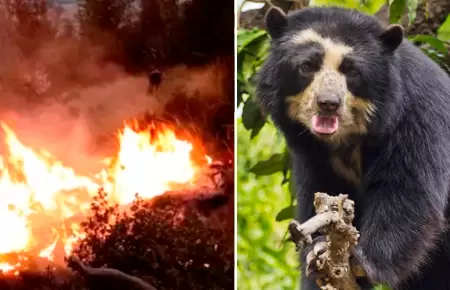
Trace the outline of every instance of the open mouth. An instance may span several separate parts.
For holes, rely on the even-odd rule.
[[[332,116],[314,115],[311,120],[312,124],[312,128],[314,132],[318,134],[329,135],[333,134],[338,130],[339,124],[339,120],[337,116]]]

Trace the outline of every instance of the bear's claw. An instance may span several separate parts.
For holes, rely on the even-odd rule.
[[[320,271],[323,264],[323,258],[324,258],[323,254],[327,251],[328,247],[327,242],[323,241],[318,241],[318,242],[314,244],[313,248],[307,253],[306,258],[306,275],[309,276],[312,272],[316,278],[323,276]]]

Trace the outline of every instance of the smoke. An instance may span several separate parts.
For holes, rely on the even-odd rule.
[[[73,35],[55,37],[33,36],[33,38],[23,36],[19,33],[15,24],[2,19],[0,29],[3,44],[0,53],[0,119],[11,127],[25,145],[48,151],[66,164],[77,170],[95,172],[100,160],[116,150],[115,134],[125,121],[150,113],[156,116],[162,114],[166,105],[181,95],[186,98],[197,98],[206,103],[213,98],[217,104],[226,102],[223,85],[223,77],[220,73],[221,64],[212,64],[198,68],[191,68],[181,65],[170,68],[163,72],[163,82],[159,88],[149,94],[147,77],[127,74],[121,66],[105,61],[105,49]]]
[[[81,43],[73,38],[68,46],[67,39],[63,42],[55,41],[47,42],[29,58],[9,47],[10,53],[0,54],[0,119],[12,127],[23,143],[39,148],[44,148],[73,166],[98,162],[91,157],[96,155],[96,144],[102,135],[113,134],[124,122],[148,111],[157,111],[159,105],[155,98],[147,94],[148,82],[145,77],[127,75],[117,66],[101,63],[98,49],[85,46],[80,58],[80,47]]]

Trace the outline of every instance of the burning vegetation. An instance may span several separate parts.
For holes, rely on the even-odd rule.
[[[132,280],[138,277],[156,289],[230,289],[233,285],[234,250],[233,175],[233,115],[234,108],[233,1],[216,2],[203,0],[179,1],[94,0],[54,2],[44,1],[0,0],[0,31],[4,43],[0,49],[0,219],[0,289],[131,289]],[[85,270],[106,267],[126,273],[131,280],[115,282],[113,273],[107,279],[90,274]]]

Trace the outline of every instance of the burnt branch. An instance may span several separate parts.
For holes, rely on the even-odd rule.
[[[69,267],[76,271],[84,277],[90,279],[94,278],[103,280],[112,279],[116,281],[122,281],[133,287],[137,289],[146,290],[156,290],[156,288],[141,279],[137,277],[126,274],[118,270],[109,268],[94,268],[86,265],[77,258],[75,256],[71,256],[68,260]]]
[[[321,230],[326,234],[326,242],[327,246],[325,252],[317,257],[314,267],[316,272],[320,273],[317,283],[323,290],[356,290],[360,288],[356,281],[356,276],[364,276],[359,266],[350,263],[350,255],[351,247],[356,245],[360,234],[352,224],[354,217],[354,202],[349,199],[347,195],[341,194],[337,196],[330,196],[325,193],[315,193],[314,203],[316,215],[302,224],[294,220],[289,225],[289,229],[292,241],[296,244],[297,250],[306,243],[311,245],[312,241],[311,235]]]

